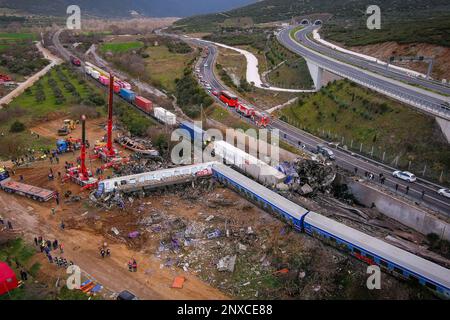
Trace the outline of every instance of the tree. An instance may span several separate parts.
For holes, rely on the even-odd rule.
[[[25,124],[19,121],[15,121],[11,126],[10,128],[10,132],[15,133],[21,132],[25,130]]]

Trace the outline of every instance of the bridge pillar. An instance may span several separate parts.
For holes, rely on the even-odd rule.
[[[316,90],[320,90],[320,89],[322,86],[322,79],[323,69],[312,62],[310,60],[306,59],[307,64],[310,74],[315,86]]]
[[[442,132],[447,140],[448,143],[450,143],[450,121],[448,120],[436,117],[436,120],[440,127]]]

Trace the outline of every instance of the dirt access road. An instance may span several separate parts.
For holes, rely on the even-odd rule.
[[[31,76],[25,81],[21,83],[18,87],[5,96],[0,99],[0,110],[4,104],[5,105],[9,104],[13,99],[23,93],[26,89],[30,87],[38,80],[48,72],[50,71],[52,67],[61,63],[62,63],[62,60],[50,53],[47,49],[42,46],[41,42],[36,42],[36,46],[43,55],[45,59],[49,60],[50,64],[45,67],[38,72]]]
[[[0,214],[6,220],[12,221],[13,227],[21,232],[26,241],[32,243],[35,236],[42,236],[47,239],[56,239],[64,245],[65,252],[62,256],[72,261],[102,285],[113,292],[119,292],[125,289],[132,291],[141,299],[228,299],[224,294],[198,279],[197,277],[178,268],[174,269],[161,268],[161,261],[155,257],[143,251],[138,252],[117,241],[105,238],[99,233],[91,229],[86,230],[72,229],[69,222],[83,216],[87,213],[95,215],[101,213],[105,213],[103,209],[95,209],[87,207],[84,200],[76,203],[65,203],[63,193],[69,190],[74,194],[79,194],[80,190],[77,186],[69,182],[64,184],[57,180],[49,181],[47,177],[50,167],[55,173],[59,171],[63,172],[64,161],[72,162],[79,154],[79,150],[74,155],[70,153],[61,155],[59,164],[51,163],[47,160],[33,163],[27,168],[17,168],[13,180],[21,173],[27,183],[58,191],[62,200],[58,207],[53,200],[46,203],[40,203],[20,196],[7,194],[0,190]],[[105,132],[99,118],[88,122],[88,137],[90,141],[99,140]],[[62,119],[49,122],[44,128],[35,127],[31,130],[44,136],[56,138],[56,130],[61,123]],[[183,289],[176,289],[170,288],[175,276],[184,276],[186,280]],[[99,248],[106,241],[113,255],[109,258],[102,259],[99,253]],[[138,263],[138,272],[132,273],[128,272],[127,262],[134,257]],[[103,164],[98,160],[89,161],[89,165],[92,171]],[[77,138],[81,132],[79,125],[72,135]],[[65,221],[67,228],[63,231],[60,227],[61,220]],[[88,193],[84,192],[79,195],[84,199],[88,198]],[[52,207],[57,209],[54,217],[51,212]],[[111,216],[114,212],[106,212]]]
[[[224,295],[216,289],[210,287],[195,277],[181,270],[174,272],[168,269],[160,269],[160,261],[141,252],[135,252],[129,249],[125,245],[118,243],[111,243],[110,239],[84,231],[67,229],[63,231],[59,228],[61,215],[79,215],[84,212],[70,212],[63,204],[54,217],[51,213],[52,202],[42,205],[22,197],[10,195],[0,192],[1,215],[6,219],[12,221],[14,228],[18,228],[24,235],[25,239],[31,243],[34,237],[40,235],[48,239],[57,239],[64,245],[65,251],[63,255],[66,259],[71,260],[94,279],[110,290],[116,292],[127,289],[133,292],[142,299],[226,299]],[[102,259],[99,254],[99,247],[106,241],[111,249],[112,254],[110,258]],[[182,289],[170,289],[174,277],[181,275],[187,279]],[[128,260],[133,257],[138,261],[138,273],[129,273],[127,266]]]

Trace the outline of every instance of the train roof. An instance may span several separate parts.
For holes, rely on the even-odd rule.
[[[255,194],[262,198],[273,205],[286,212],[290,215],[296,219],[300,220],[303,216],[307,214],[309,211],[265,187],[234,170],[225,165],[217,162],[213,164],[213,170],[215,170],[219,173],[223,175]]]
[[[354,245],[370,252],[391,262],[407,269],[428,279],[450,288],[450,270],[436,264],[397,247],[338,222],[314,212],[310,212],[305,218],[305,223],[309,224],[333,235]]]

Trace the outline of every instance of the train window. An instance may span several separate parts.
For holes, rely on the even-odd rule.
[[[394,267],[394,271],[400,274],[404,274],[403,273],[402,269],[398,268],[399,267]]]
[[[358,249],[357,248],[353,248],[353,252],[356,254],[361,254],[361,251]]]
[[[120,183],[122,184],[120,185],[124,185],[128,183],[127,182],[126,180],[122,180]]]
[[[388,268],[388,263],[385,261],[380,259],[380,265],[386,268]]]
[[[415,276],[411,274],[410,273],[409,278],[413,283],[419,283],[419,279]]]
[[[425,283],[426,287],[427,287],[435,291],[436,289],[436,285],[433,284],[429,282],[427,282]]]
[[[336,239],[333,237],[331,237],[329,238],[331,242],[336,243]]]
[[[365,256],[369,259],[374,260],[374,257],[371,255],[366,253]]]

